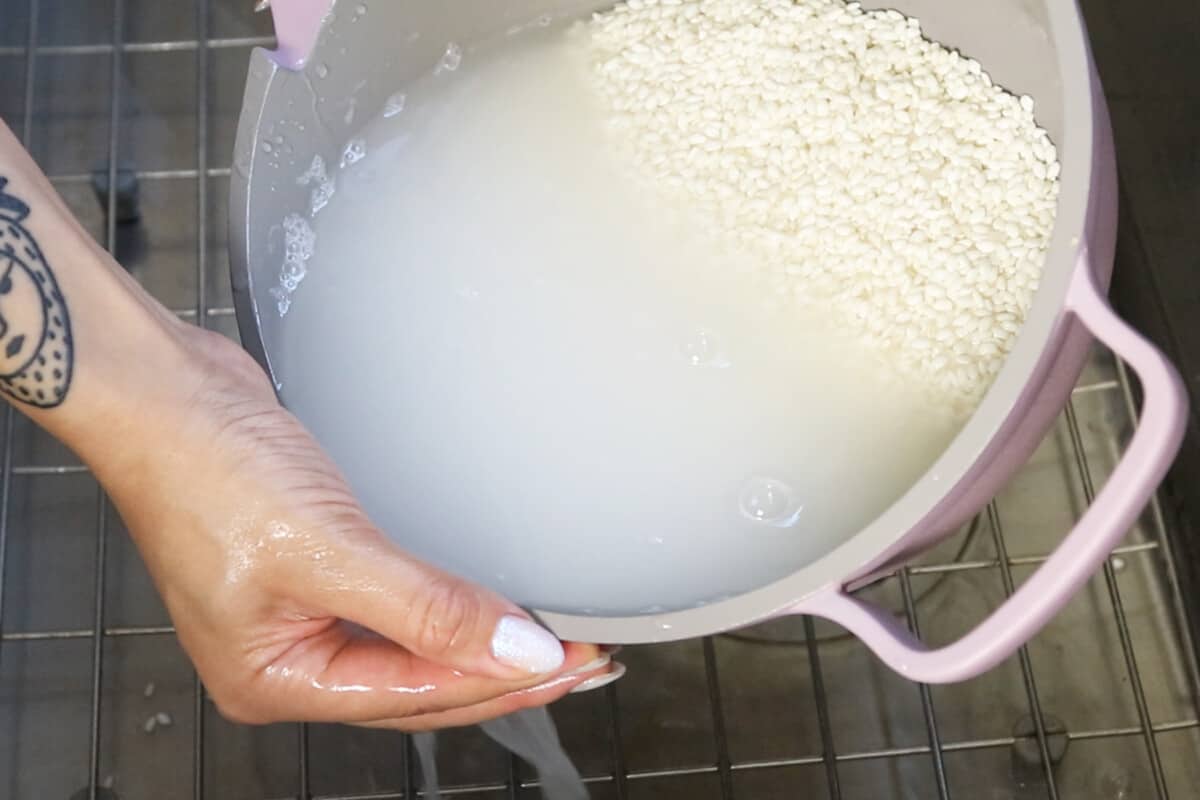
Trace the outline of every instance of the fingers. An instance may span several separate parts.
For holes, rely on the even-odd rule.
[[[425,660],[396,644],[376,636],[355,632],[348,625],[336,624],[295,644],[262,670],[239,702],[222,704],[222,712],[238,721],[254,723],[293,721],[365,723],[380,720],[435,715],[479,706],[547,682],[544,676],[525,675],[521,681],[507,681],[467,674]],[[546,690],[566,692],[608,666],[608,655],[597,657],[595,647],[580,645],[566,646],[564,674],[550,679]]]
[[[359,727],[390,729],[408,732],[421,732],[473,725],[508,715],[524,709],[548,705],[571,693],[594,690],[608,685],[625,675],[625,666],[615,662],[606,667],[567,679],[554,680],[530,689],[512,693],[468,707],[410,717],[359,723]]]
[[[336,537],[332,556],[339,562],[336,569],[324,569],[317,578],[317,592],[325,604],[323,611],[369,628],[424,659],[474,675],[519,682],[532,676],[556,674],[565,664],[565,653],[561,642],[516,606],[494,594],[413,559],[395,548],[378,531],[359,531]]]

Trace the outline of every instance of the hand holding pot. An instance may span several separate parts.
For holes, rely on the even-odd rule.
[[[423,564],[395,549],[365,515],[336,469],[300,424],[278,404],[266,376],[242,350],[223,337],[185,325],[146,294],[80,227],[6,127],[0,124],[0,388],[22,412],[79,453],[115,502],[153,575],[183,644],[221,711],[240,722],[332,721],[415,730],[467,724],[553,701],[583,683],[614,674],[607,658],[590,645],[563,644],[505,600]]]

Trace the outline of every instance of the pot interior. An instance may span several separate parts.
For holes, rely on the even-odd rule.
[[[360,17],[351,2],[338,2],[305,68],[296,74],[277,68],[262,52],[254,55],[235,161],[233,211],[234,281],[244,342],[271,371],[277,385],[287,377],[274,372],[272,356],[281,345],[281,321],[269,290],[277,284],[283,252],[280,220],[309,206],[310,188],[296,182],[317,155],[330,165],[336,164],[346,144],[366,123],[380,115],[389,99],[408,82],[428,73],[443,55],[448,41],[469,45],[546,14],[577,18],[613,5],[593,0],[459,0],[450,12],[442,2],[372,3],[367,14]],[[921,19],[925,34],[980,61],[997,82],[1015,92],[1032,95],[1037,100],[1039,121],[1060,144],[1064,139],[1066,116],[1060,59],[1051,32],[1049,0],[998,0],[980,5],[936,0],[898,0],[864,5],[892,8]],[[294,156],[285,160],[261,147],[280,133],[286,134]],[[924,491],[924,500],[908,498],[912,520],[936,503],[938,496]],[[762,616],[769,608],[748,612],[753,603],[740,605],[735,614],[745,618]],[[1039,304],[1058,307],[1058,298],[1040,298]],[[805,570],[809,575],[821,572],[818,564]],[[899,538],[905,530],[896,529],[887,538]],[[976,438],[987,434],[977,425]],[[607,636],[606,642],[630,637]]]

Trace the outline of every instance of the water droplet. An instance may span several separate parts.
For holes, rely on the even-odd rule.
[[[754,522],[775,527],[791,527],[797,524],[803,511],[803,507],[799,502],[795,491],[784,482],[770,478],[756,477],[746,483],[739,497],[739,507],[743,516]]]
[[[435,72],[447,71],[452,72],[456,70],[460,67],[463,56],[463,51],[461,46],[456,43],[452,42],[448,44],[444,53]]]
[[[386,102],[383,113],[385,118],[392,118],[402,113],[406,105],[407,97],[405,93],[396,93],[389,97]]]
[[[348,126],[352,125],[357,112],[357,98],[351,97],[348,101],[348,105],[347,110],[344,116],[344,123]]]
[[[281,135],[277,135],[273,138],[273,142],[278,145],[284,144],[285,138]]]
[[[708,330],[701,329],[692,333],[690,337],[684,341],[680,347],[681,352],[688,364],[697,367],[706,367],[722,369],[730,367],[730,363],[725,356],[722,342],[719,336]]]
[[[552,16],[549,14],[544,14],[538,18],[538,25],[542,27],[549,27],[552,22]]]
[[[316,74],[318,78],[324,79],[328,77],[330,70],[328,66],[324,63],[321,63],[316,66]]]
[[[674,626],[671,623],[662,622],[658,624],[659,629],[664,631],[668,631],[672,630]]]
[[[665,544],[665,540],[663,537],[659,537],[655,536],[657,537],[653,537],[649,540],[651,545],[657,546],[661,546]]]
[[[262,149],[265,153],[269,154],[273,152],[273,147],[270,141],[264,141],[262,144]]]
[[[360,3],[355,7],[354,14],[354,19],[356,20],[367,14],[368,8],[365,3]]]

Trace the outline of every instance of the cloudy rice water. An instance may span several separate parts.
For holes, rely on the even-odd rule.
[[[919,478],[942,451],[996,375],[1032,301],[1054,219],[1058,166],[1054,147],[1035,121],[1033,101],[995,87],[980,64],[923,38],[917,21],[832,0],[634,0],[583,23],[520,26],[494,42],[448,43],[442,64],[399,94],[335,164],[305,174],[316,200],[288,229],[303,232],[304,279],[288,293],[280,367],[284,398],[329,449],[375,520],[409,551],[536,608],[580,613],[649,614],[716,601],[778,580],[827,553],[873,520]]]

